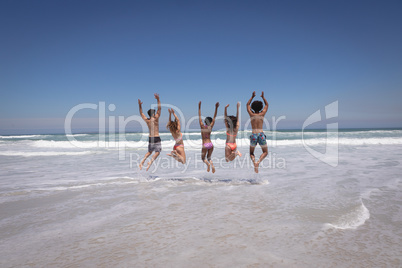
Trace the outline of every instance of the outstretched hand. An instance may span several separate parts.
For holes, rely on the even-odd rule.
[[[143,104],[143,101],[142,103],[140,99],[138,99],[138,104],[141,105]]]
[[[199,101],[199,108],[201,108],[201,101]]]
[[[159,94],[157,93],[154,94],[155,99],[159,100]]]
[[[237,104],[237,108],[239,108],[241,105],[239,101]]]
[[[257,92],[253,91],[252,96],[253,99],[256,95],[256,93]]]
[[[225,107],[225,109],[229,107],[229,105],[228,103]]]
[[[264,98],[264,91],[262,91],[261,97]]]
[[[215,105],[216,109],[217,108],[219,107],[219,103],[218,101]]]

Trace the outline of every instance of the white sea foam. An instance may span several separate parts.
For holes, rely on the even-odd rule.
[[[45,156],[72,156],[85,155],[93,153],[94,152],[88,151],[73,152],[61,151],[43,151],[45,152],[40,151],[32,152],[12,151],[2,151],[1,153],[0,151],[0,155],[7,156],[21,156],[26,157]]]
[[[348,212],[339,217],[338,220],[333,223],[329,223],[325,225],[328,227],[345,230],[346,229],[355,229],[362,225],[370,218],[370,214],[369,210],[365,207],[364,203],[361,200],[361,204],[358,205],[354,207]]]
[[[40,140],[30,141],[29,145],[36,148],[59,148],[63,149],[80,148],[84,149],[99,148],[147,148],[148,144],[147,138],[139,141],[116,140],[116,141],[101,140],[83,141],[66,141]],[[356,146],[363,145],[398,145],[402,144],[402,138],[388,137],[390,138],[327,138],[322,138],[308,139],[304,140],[305,144],[309,146],[316,146],[329,144],[350,145]],[[275,140],[267,139],[267,143],[269,147],[294,146],[303,145],[303,140],[299,139],[279,140]],[[202,145],[202,139],[184,139],[184,144],[187,149],[200,149]],[[212,140],[215,147],[224,149],[226,141],[224,138],[216,138]],[[239,138],[236,140],[238,147],[249,146],[251,141],[247,138]],[[176,142],[172,139],[162,139],[162,147],[172,147]]]
[[[67,137],[82,137],[92,135],[90,134],[66,134]]]
[[[254,174],[254,167],[246,154],[232,162],[225,162],[225,150],[215,149],[212,156],[217,172],[208,172],[200,157],[201,137],[194,135],[190,141],[185,138],[187,165],[183,165],[162,153],[148,171],[138,169],[138,163],[146,152],[142,151],[136,157],[119,160],[115,150],[98,149],[98,136],[92,134],[82,142],[87,148],[79,149],[59,135],[38,141],[28,140],[4,140],[0,152],[29,153],[72,153],[70,157],[66,156],[20,158],[1,155],[0,180],[0,235],[2,239],[0,250],[5,257],[0,259],[0,267],[51,266],[98,266],[102,267],[129,266],[189,266],[265,266],[270,265],[282,267],[321,266],[375,267],[383,265],[398,266],[400,251],[400,211],[398,204],[401,190],[400,177],[402,166],[399,161],[402,145],[350,146],[340,146],[340,164],[334,169],[310,155],[301,144],[301,140],[289,135],[289,140],[278,140],[278,149],[272,151],[262,164],[258,174]],[[133,134],[130,144],[146,151],[148,143],[147,136],[141,143],[135,140],[143,135]],[[249,139],[239,135],[238,144],[242,153],[248,151]],[[226,137],[223,132],[213,140],[216,149],[224,146]],[[167,135],[162,138],[162,147],[170,147],[176,142]],[[340,142],[352,144],[351,138],[341,137]],[[275,160],[286,160],[286,166],[275,165]],[[325,144],[325,140],[310,139],[312,143]],[[74,153],[90,153],[77,157]],[[351,252],[346,258],[344,252]],[[126,144],[122,141],[115,146]]]
[[[26,139],[37,138],[41,137],[42,138],[49,136],[50,135],[15,135],[13,136],[0,136],[0,139]]]

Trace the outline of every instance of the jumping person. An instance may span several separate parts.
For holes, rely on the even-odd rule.
[[[240,123],[238,119],[239,117],[239,112],[240,102],[238,102],[237,105],[237,112],[236,116],[227,116],[227,109],[229,106],[229,104],[225,106],[224,116],[225,120],[224,120],[226,127],[227,132],[227,136],[225,150],[225,157],[227,162],[232,161],[234,160],[236,156],[242,157],[241,156],[243,155],[237,150],[236,137],[239,129]]]
[[[169,109],[169,121],[167,124],[167,129],[169,129],[172,135],[176,142],[171,153],[167,155],[172,157],[182,164],[186,164],[186,157],[184,149],[183,136],[181,132],[181,127],[179,118],[178,118],[173,109]],[[175,121],[172,121],[171,119],[172,113],[175,118]]]
[[[268,154],[268,148],[266,140],[266,136],[263,132],[263,125],[264,117],[267,112],[269,106],[267,101],[264,96],[264,92],[262,92],[261,97],[263,100],[265,105],[263,108],[263,103],[260,101],[254,101],[252,104],[251,102],[256,95],[255,91],[254,91],[251,98],[247,103],[247,110],[249,114],[252,128],[252,133],[250,137],[250,157],[253,162],[255,172],[258,173],[259,165]],[[254,150],[258,142],[263,152],[257,162],[255,161]]]
[[[144,163],[147,158],[154,152],[155,152],[151,159],[148,163],[147,170],[148,171],[151,165],[154,161],[159,155],[161,151],[161,140],[159,134],[159,120],[161,113],[161,103],[159,97],[159,95],[155,93],[154,96],[158,103],[158,109],[156,113],[154,109],[149,109],[148,111],[149,119],[144,115],[142,111],[142,103],[140,99],[138,99],[139,109],[140,114],[142,118],[146,123],[148,127],[149,131],[149,138],[148,151],[139,165],[139,168],[142,169]]]
[[[215,123],[215,120],[217,115],[217,111],[219,106],[219,102],[218,101],[215,105],[215,111],[214,116],[213,118],[209,117],[206,117],[204,121],[205,125],[203,124],[201,116],[201,100],[199,103],[199,122],[201,130],[202,144],[201,158],[203,162],[207,165],[207,172],[209,172],[211,168],[212,169],[212,173],[215,173],[215,168],[211,159],[211,156],[214,149],[214,147],[211,141],[210,134],[211,136],[212,129]],[[204,158],[207,156],[207,159]]]

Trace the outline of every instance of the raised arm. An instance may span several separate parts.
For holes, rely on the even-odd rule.
[[[175,113],[173,109],[172,110],[172,114],[174,115],[175,119],[177,122],[177,130],[180,131],[181,130],[181,126],[180,121],[178,117]]]
[[[238,129],[240,125],[239,114],[240,102],[238,102],[237,105],[237,111],[236,116],[237,120],[236,129]]]
[[[169,113],[169,124],[171,121],[171,117],[172,113],[171,109],[168,109]]]
[[[250,116],[252,113],[251,108],[250,103],[251,105],[251,102],[256,95],[255,91],[253,92],[251,97],[247,103],[247,111],[249,114]]]
[[[215,110],[213,119],[211,123],[211,128],[214,126],[216,117],[217,116],[218,106],[219,108],[219,103],[218,101],[215,105]]]
[[[264,98],[264,93],[263,90],[261,96],[263,100],[265,105],[261,113],[263,114],[264,117],[267,111],[269,106],[269,105],[265,97]]]
[[[158,108],[156,115],[155,116],[157,120],[160,116],[161,114],[161,104],[159,96],[160,95],[156,93],[154,94],[155,98],[156,100],[157,98]]]
[[[201,100],[199,103],[198,115],[199,113],[199,122],[201,129],[203,126],[201,115]]]
[[[224,112],[224,119],[225,125],[228,129],[229,127],[229,126],[227,122],[228,117],[227,114],[227,109],[229,106],[229,105],[228,103],[225,107]]]
[[[143,113],[142,108],[142,104],[143,104],[139,98],[138,100],[139,108],[139,112],[143,120],[147,120],[147,118]]]

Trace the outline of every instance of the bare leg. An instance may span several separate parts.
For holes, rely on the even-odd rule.
[[[148,171],[150,167],[156,158],[159,156],[160,152],[155,152],[155,153],[151,159],[148,164],[148,166],[146,170]]]
[[[179,160],[178,161],[183,164],[187,163],[186,162],[186,157],[185,153],[184,146],[181,146],[177,148],[176,153]]]
[[[258,162],[261,163],[263,160],[268,154],[268,146],[261,146],[261,148],[263,152],[260,157]]]
[[[233,161],[237,155],[233,150],[229,155],[227,159],[227,161]]]
[[[250,146],[250,157],[253,163],[255,162],[255,158],[254,153],[255,147],[254,146]]]
[[[209,151],[208,149],[204,148],[202,148],[202,153],[201,158],[203,162],[207,165],[207,172],[211,171],[210,170],[210,165],[209,163],[205,158],[207,151]]]
[[[210,164],[205,158],[203,161],[207,166],[207,172],[211,171],[210,170]]]
[[[258,168],[259,164],[256,164],[255,159],[254,153],[255,149],[255,146],[250,146],[250,157],[254,166],[255,173],[258,173]]]
[[[215,168],[211,159],[209,162],[212,169],[212,173],[215,173]]]
[[[179,162],[184,164],[185,162],[184,158],[178,154],[177,150],[174,150],[170,153],[172,154],[167,154],[167,155],[172,157]]]
[[[236,154],[231,150],[229,146],[226,146],[225,149],[225,156],[226,162],[233,161],[236,156]]]
[[[256,173],[260,172],[258,170],[259,166],[259,162],[254,162],[254,167],[255,173]]]
[[[144,157],[142,161],[140,162],[139,167],[141,171],[143,166],[143,165],[145,161],[151,154],[151,152],[147,152]]]
[[[212,169],[212,173],[215,173],[215,168],[211,159],[212,151],[213,153],[214,148],[210,148],[212,149],[208,149],[208,153],[207,157],[208,161],[208,170],[206,171],[209,171],[209,165]]]
[[[263,146],[261,147],[263,152],[260,157],[258,161],[259,162],[256,162],[254,163],[255,171],[257,174],[258,172],[259,165],[268,154],[268,148],[267,146]]]

